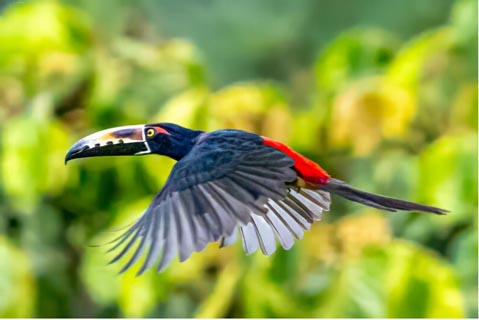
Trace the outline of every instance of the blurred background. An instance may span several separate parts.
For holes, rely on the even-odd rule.
[[[328,1],[304,0],[193,1],[115,0],[11,1],[0,1],[0,317],[477,317],[478,249],[477,225],[478,185],[477,125],[478,113],[477,76],[477,0]],[[174,161],[156,156],[83,159],[64,165],[64,155],[72,143],[83,136],[108,127],[153,122],[173,122],[197,129],[240,128],[281,140],[322,165],[330,174],[363,189],[450,209],[447,217],[414,213],[386,213],[333,198],[332,210],[289,251],[279,250],[269,258],[258,253],[245,257],[240,244],[219,250],[216,243],[181,264],[176,261],[163,273],[135,277],[136,268],[118,276],[121,264],[105,265],[111,257],[103,244],[119,235],[120,230],[139,217],[166,179]]]

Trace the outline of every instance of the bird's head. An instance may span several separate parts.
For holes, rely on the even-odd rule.
[[[69,149],[65,157],[65,163],[72,159],[102,156],[114,156],[135,155],[156,154],[165,155],[178,160],[188,153],[193,145],[196,138],[201,132],[188,129],[174,124],[166,123],[156,123],[158,124],[134,125],[117,127],[104,130],[94,133],[79,140]]]

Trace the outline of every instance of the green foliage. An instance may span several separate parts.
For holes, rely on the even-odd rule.
[[[213,84],[218,68],[225,74],[239,69],[231,57],[211,61],[211,52],[229,52],[212,31],[206,46],[185,36],[176,39],[167,35],[168,19],[157,21],[144,8],[161,8],[171,13],[182,5],[173,2],[57,1],[21,1],[5,8],[0,17],[0,316],[7,317],[463,317],[477,317],[477,208],[478,204],[477,109],[477,0],[454,0],[448,17],[438,25],[402,33],[384,25],[358,24],[347,30],[339,23],[326,44],[323,38],[319,52],[312,45],[294,46],[320,36],[313,16],[303,22],[303,32],[296,34],[284,22],[265,40],[258,34],[236,30],[234,57],[250,54],[267,57],[251,67],[256,73],[249,81]],[[240,243],[220,250],[214,243],[182,264],[176,261],[163,273],[148,272],[137,278],[135,268],[118,276],[123,263],[108,265],[115,253],[106,253],[110,241],[137,219],[166,180],[175,161],[155,156],[82,159],[64,166],[64,153],[73,142],[86,134],[109,126],[156,122],[172,122],[198,129],[239,128],[281,140],[322,165],[330,174],[365,189],[443,207],[452,211],[445,217],[402,212],[391,215],[334,198],[332,210],[289,251],[279,250],[272,256],[244,255]],[[331,4],[303,0],[286,5],[291,9],[303,7],[330,8]],[[304,51],[317,58],[302,65],[292,61]],[[226,13],[232,10],[215,0],[209,13]],[[388,13],[362,10],[364,19],[381,18]],[[250,30],[256,26],[248,15],[235,17]],[[292,10],[288,21],[301,21],[298,11]],[[249,10],[261,9],[266,4],[251,4]],[[439,14],[428,9],[428,14],[439,20]],[[278,47],[277,41],[283,41],[291,48]],[[194,24],[188,19],[180,19],[183,25]],[[446,1],[438,1],[438,7],[447,7]],[[348,3],[363,7],[364,1]],[[405,17],[409,24],[419,19]]]
[[[390,317],[394,318],[413,317],[463,317],[463,300],[457,286],[457,280],[454,275],[452,269],[430,252],[409,243],[396,241],[383,246],[369,246],[365,248],[357,260],[347,262],[339,271],[335,271],[332,275],[333,283],[317,297],[318,303],[316,316],[325,317]]]
[[[34,314],[34,307],[36,295],[35,282],[33,276],[31,264],[27,255],[21,250],[12,244],[4,237],[0,237],[0,271],[2,275],[0,282],[0,297],[2,297],[0,304],[0,317],[32,317]]]

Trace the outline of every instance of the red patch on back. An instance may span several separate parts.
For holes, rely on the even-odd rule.
[[[290,157],[295,161],[294,167],[300,177],[304,179],[305,181],[318,184],[326,184],[330,178],[329,174],[316,163],[293,150],[286,145],[280,142],[270,139],[266,137],[262,137],[264,145],[272,147],[284,153]]]

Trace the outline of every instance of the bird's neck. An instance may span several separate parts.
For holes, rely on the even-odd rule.
[[[174,128],[169,128],[168,131],[169,132],[168,141],[167,145],[164,146],[162,153],[166,156],[170,157],[176,160],[180,160],[189,153],[195,144],[198,138],[203,131],[193,130],[181,127]]]

